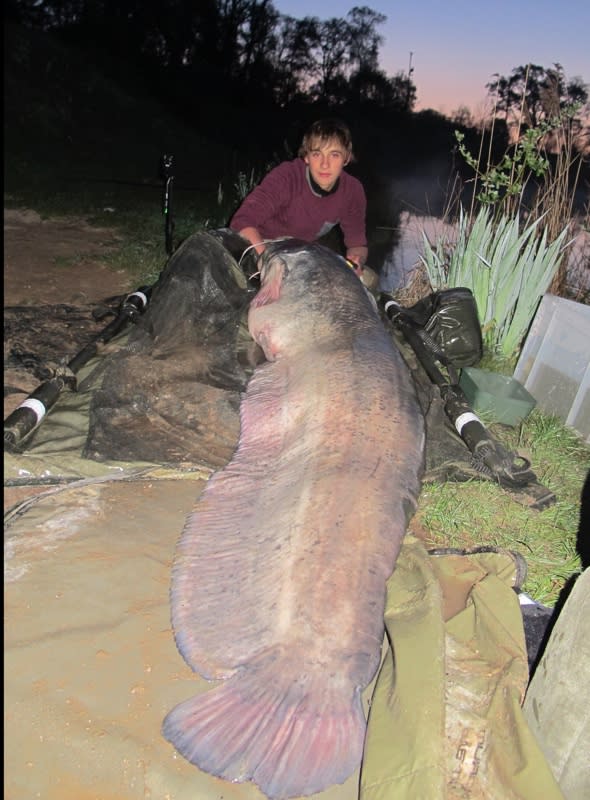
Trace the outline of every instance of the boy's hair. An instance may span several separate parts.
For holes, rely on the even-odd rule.
[[[326,118],[314,122],[308,129],[304,135],[298,153],[299,157],[305,157],[310,151],[316,147],[318,142],[322,144],[335,139],[340,143],[347,153],[349,162],[353,162],[354,158],[351,133],[347,125],[341,120],[334,118]]]

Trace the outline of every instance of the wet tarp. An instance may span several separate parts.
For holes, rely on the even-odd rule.
[[[260,356],[245,332],[244,315],[251,295],[238,267],[219,237],[204,233],[193,236],[173,255],[154,290],[149,309],[141,321],[80,372],[78,392],[66,392],[22,453],[4,454],[9,484],[61,483],[11,509],[5,521],[5,696],[6,710],[5,789],[7,798],[169,798],[173,800],[261,797],[254,785],[226,783],[200,772],[181,758],[160,734],[164,715],[181,700],[210,686],[191,672],[176,649],[169,621],[170,570],[178,535],[210,471],[228,459],[237,440],[239,395]],[[561,798],[547,763],[522,716],[521,705],[528,679],[524,633],[514,586],[523,578],[512,554],[429,555],[419,541],[409,535],[389,585],[382,669],[363,697],[369,718],[366,752],[361,771],[321,794],[327,800],[445,798]],[[430,469],[469,459],[459,438],[450,436],[453,450],[431,458]],[[435,393],[425,385],[421,397],[428,420],[431,407],[440,415]]]
[[[250,298],[245,277],[224,245],[211,234],[190,236],[178,249],[153,288],[146,313],[106,346],[77,375],[77,392],[63,391],[59,402],[22,448],[25,462],[28,455],[70,452],[90,461],[144,462],[158,464],[204,463],[217,467],[229,461],[239,435],[239,397],[255,364],[258,349],[245,330],[244,317]],[[15,364],[19,354],[35,347],[34,340],[24,344],[25,333],[20,312],[12,316],[8,311],[8,337],[16,342],[10,348]],[[29,338],[56,338],[43,336],[37,324],[29,333]],[[81,338],[87,332],[81,325]],[[39,357],[36,372],[40,373]]]

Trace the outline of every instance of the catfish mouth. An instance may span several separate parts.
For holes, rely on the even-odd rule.
[[[263,258],[263,263],[260,270],[260,288],[251,303],[251,307],[260,307],[277,301],[280,297],[282,283],[288,273],[288,269],[284,260],[276,255],[271,255],[268,260]]]

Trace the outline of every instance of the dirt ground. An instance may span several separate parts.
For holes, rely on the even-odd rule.
[[[119,294],[131,289],[129,276],[108,266],[103,259],[104,255],[116,248],[121,239],[112,229],[91,227],[83,219],[67,218],[43,220],[35,211],[4,209],[4,306],[51,304],[61,303],[78,305],[100,301],[104,296]]]
[[[62,305],[80,309],[79,315],[64,310],[64,318],[69,312],[73,322],[62,323],[64,341],[67,337],[66,328],[70,328],[72,337],[84,345],[89,333],[102,328],[100,323],[94,324],[88,310],[107,297],[124,294],[134,288],[131,278],[125,272],[115,270],[105,261],[105,255],[120,245],[120,237],[113,229],[92,227],[82,218],[42,219],[36,211],[4,209],[4,382],[5,386],[4,407],[4,419],[10,414],[40,382],[33,372],[21,368],[11,369],[10,354],[15,344],[10,339],[9,331],[19,316],[25,321],[29,316],[43,318],[43,310]],[[31,326],[31,336],[23,338],[25,351],[51,344]],[[5,490],[5,508],[16,500],[19,490]],[[57,317],[55,325],[57,335],[60,321]]]

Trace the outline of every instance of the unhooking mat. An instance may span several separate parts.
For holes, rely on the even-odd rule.
[[[205,480],[156,470],[133,480],[88,480],[48,492],[13,512],[7,520],[5,573],[5,797],[9,800],[197,800],[264,800],[255,785],[227,783],[203,773],[179,756],[160,734],[164,715],[179,702],[210,685],[191,671],[176,649],[170,624],[168,595],[172,557],[179,532]],[[514,585],[520,581],[519,564],[510,553],[428,554],[419,540],[409,534],[389,584],[382,666],[375,682],[365,691],[364,704],[369,713],[366,750],[361,772],[315,796],[324,800],[443,800],[510,798],[557,800],[562,795],[520,709],[528,679],[523,627]]]

